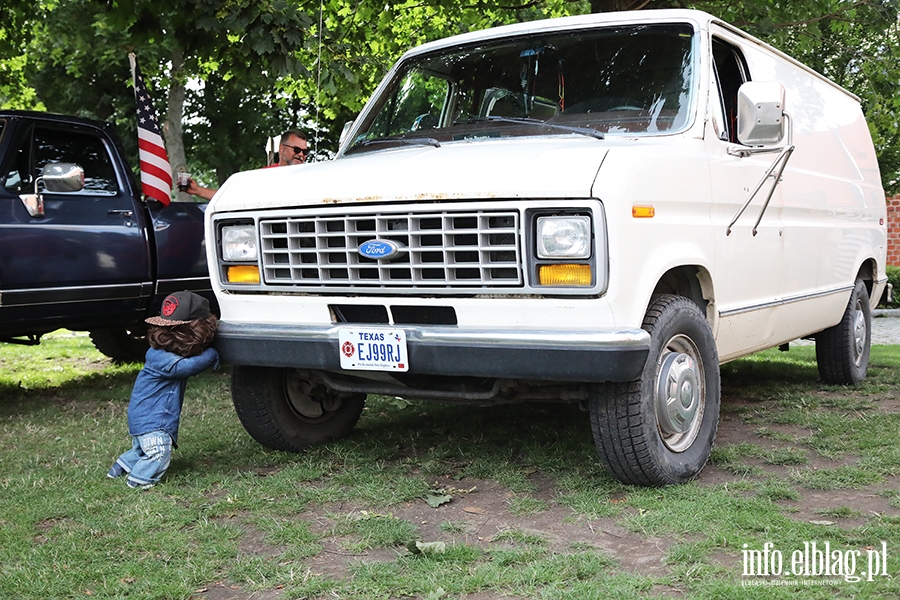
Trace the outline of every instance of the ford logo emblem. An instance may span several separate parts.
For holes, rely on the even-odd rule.
[[[398,243],[388,240],[368,240],[360,245],[357,251],[362,256],[366,258],[377,260],[381,259],[386,260],[396,257],[401,251],[401,247]]]

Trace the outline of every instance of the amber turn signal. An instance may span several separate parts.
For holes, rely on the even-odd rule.
[[[592,274],[590,265],[582,264],[553,264],[539,266],[539,281],[542,286],[590,287],[592,283]]]
[[[229,283],[235,283],[256,284],[260,283],[260,274],[257,266],[253,265],[239,265],[237,266],[228,266],[226,269],[226,278]]]
[[[655,215],[655,208],[652,206],[632,206],[632,216],[635,218],[653,218]]]

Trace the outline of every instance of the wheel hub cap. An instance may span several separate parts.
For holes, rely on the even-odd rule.
[[[307,418],[314,419],[321,417],[324,413],[322,402],[312,396],[312,386],[308,381],[298,376],[294,373],[290,373],[285,380],[285,391],[289,402],[295,411],[300,415]]]
[[[696,365],[692,357],[683,353],[670,353],[663,361],[659,375],[657,395],[657,412],[660,428],[664,435],[677,435],[687,433],[691,429],[698,414],[700,403],[700,387]]]
[[[858,365],[860,360],[864,352],[866,337],[866,326],[865,315],[863,311],[859,306],[854,315],[854,327],[853,331],[854,339],[855,361]]]

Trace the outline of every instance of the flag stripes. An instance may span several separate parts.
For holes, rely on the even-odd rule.
[[[173,178],[171,168],[160,132],[156,112],[133,53],[128,55],[132,66],[137,117],[137,124],[142,192],[147,196],[157,200],[165,206],[170,203]]]

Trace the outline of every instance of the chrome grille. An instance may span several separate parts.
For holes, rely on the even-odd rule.
[[[277,218],[260,220],[260,232],[265,285],[342,286],[468,288],[514,287],[523,285],[518,211],[447,211]],[[362,243],[375,239],[392,241],[404,249],[396,258],[377,260],[361,256],[357,251]]]

